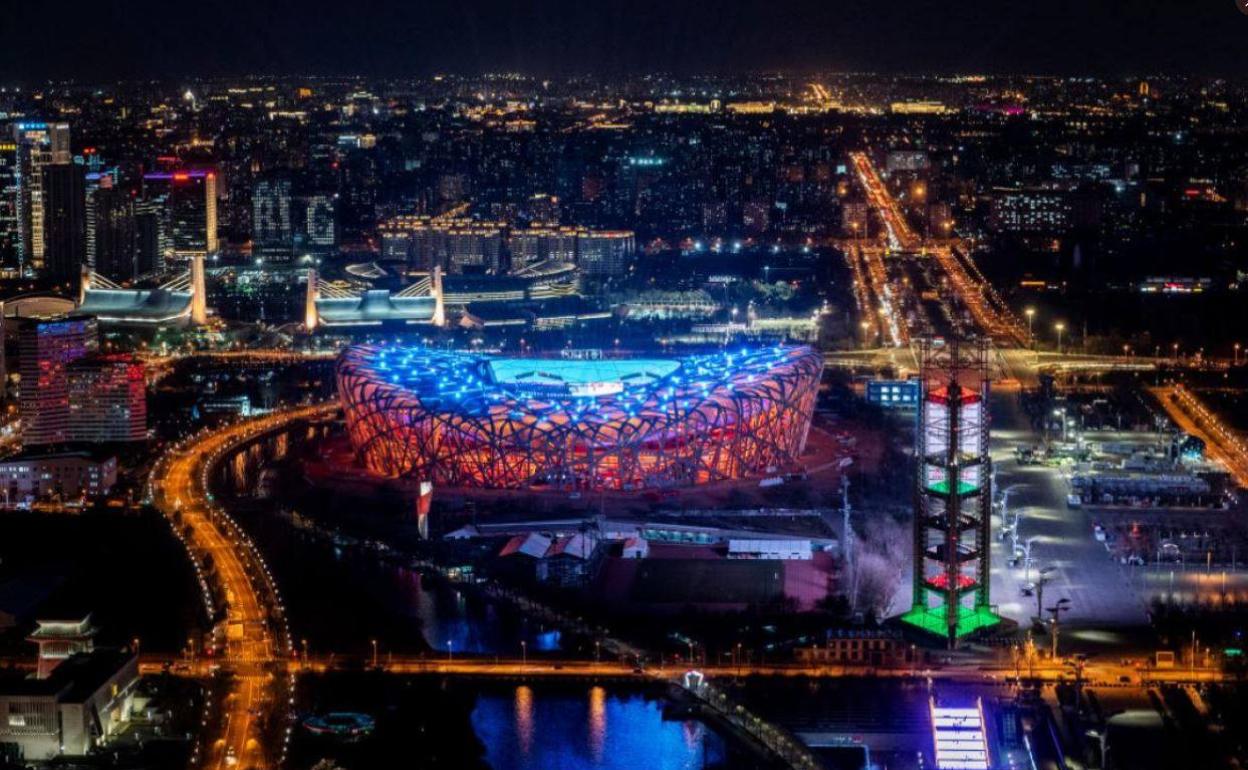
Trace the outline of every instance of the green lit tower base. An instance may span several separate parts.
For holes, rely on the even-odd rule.
[[[914,605],[900,620],[945,639],[951,648],[962,638],[1002,622],[989,601],[990,576],[991,472],[988,450],[988,346],[985,340],[965,340],[942,345],[927,339],[920,344],[922,396],[917,439],[919,464],[916,498],[913,589]]]

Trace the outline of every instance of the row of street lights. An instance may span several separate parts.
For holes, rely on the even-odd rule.
[[[1034,318],[1037,312],[1034,307],[1027,307],[1024,311],[1028,326],[1028,336],[1034,346],[1035,342],[1034,327]],[[1059,355],[1062,353],[1062,337],[1066,326],[1064,321],[1058,321],[1054,323],[1054,329],[1057,335],[1057,351]]]
[[[1024,591],[1034,591],[1036,598],[1037,616],[1043,623],[1043,615],[1046,610],[1053,616],[1048,624],[1051,636],[1051,656],[1055,661],[1058,656],[1058,641],[1060,629],[1060,615],[1070,610],[1070,599],[1065,597],[1058,600],[1053,606],[1045,608],[1043,604],[1043,589],[1055,567],[1047,566],[1038,570],[1037,579],[1033,585],[1031,578],[1031,567],[1033,562],[1032,549],[1040,536],[1031,536],[1020,542],[1018,529],[1022,514],[1021,508],[1015,510],[1012,516],[1009,507],[1010,495],[1026,485],[1022,484],[1010,484],[1001,493],[1002,540],[1009,536],[1012,560],[1022,558],[1024,573]]]

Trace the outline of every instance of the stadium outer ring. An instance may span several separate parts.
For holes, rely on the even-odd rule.
[[[711,378],[671,377],[637,389],[629,396],[557,397],[510,393],[508,386],[488,382],[456,401],[445,398],[448,391],[429,393],[387,380],[375,364],[384,347],[354,346],[343,352],[336,366],[336,377],[349,434],[358,459],[373,473],[390,478],[407,477],[451,487],[497,489],[631,490],[680,487],[725,480],[765,476],[800,468],[798,459],[804,449],[823,368],[822,356],[808,347],[779,347],[679,359],[682,373],[692,366],[712,373]],[[463,377],[465,371],[481,371],[489,358],[473,354],[408,348],[431,378]]]

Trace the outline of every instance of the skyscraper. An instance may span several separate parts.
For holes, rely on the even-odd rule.
[[[327,194],[311,194],[300,199],[299,211],[303,214],[296,228],[296,253],[323,254],[332,253],[337,245],[337,232],[335,196]]]
[[[69,367],[71,363],[88,355],[98,349],[96,321],[92,318],[65,318],[54,320],[24,319],[19,327],[20,385],[19,405],[22,429],[22,439],[25,446],[61,443],[69,440],[70,413],[69,408]]]
[[[139,275],[164,269],[167,255],[171,255],[172,247],[169,235],[168,218],[164,202],[162,199],[150,200],[141,199],[134,202],[136,271]]]
[[[17,262],[19,243],[19,177],[17,165],[17,143],[0,138],[0,262]]]
[[[294,234],[291,215],[291,183],[287,177],[271,176],[258,179],[253,188],[252,246],[254,257],[287,261],[293,256]]]
[[[149,199],[163,198],[167,210],[172,257],[186,260],[197,255],[215,255],[219,248],[217,230],[217,193],[216,172],[208,169],[191,169],[168,172],[152,172],[144,175],[145,197]]]
[[[140,242],[136,214],[136,201],[129,191],[120,188],[114,183],[112,175],[102,175],[94,189],[88,191],[86,203],[87,237],[87,263],[97,272],[114,281],[132,280],[144,271],[140,269]]]
[[[16,199],[18,260],[23,269],[42,269],[44,260],[45,248],[43,166],[54,163],[62,164],[70,162],[70,131],[67,123],[19,122],[13,127],[16,159],[17,195]]]
[[[73,163],[53,163],[42,166],[44,269],[47,275],[58,281],[73,280],[81,273],[86,257],[85,168]]]
[[[140,441],[146,439],[146,380],[143,366],[130,355],[98,355],[81,358],[68,365],[69,417],[66,440],[80,442],[111,442]]]

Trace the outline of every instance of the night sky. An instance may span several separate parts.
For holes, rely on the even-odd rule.
[[[511,70],[556,75],[590,72],[608,75],[661,71],[692,73],[786,68],[918,72],[980,71],[1072,74],[1243,73],[1248,46],[1248,21],[1231,0],[891,0],[528,0],[121,0],[37,2],[6,2],[0,51],[0,82],[67,77],[90,80],[155,76],[266,74],[417,74]]]

